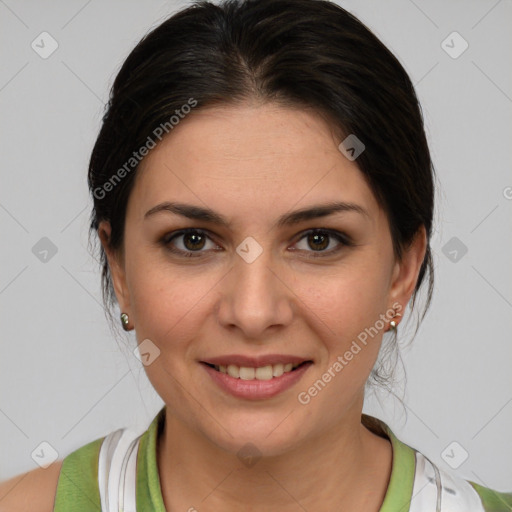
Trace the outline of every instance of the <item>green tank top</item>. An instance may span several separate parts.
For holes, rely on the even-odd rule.
[[[512,493],[498,492],[470,481],[466,481],[435,466],[423,454],[398,440],[389,427],[379,419],[363,414],[361,423],[374,432],[391,440],[393,454],[392,470],[389,484],[380,512],[434,512],[438,510],[442,512],[501,512],[512,511]],[[95,440],[77,449],[64,458],[56,491],[54,512],[102,511],[98,474],[100,450],[106,436]],[[137,511],[166,512],[161,490],[157,462],[157,441],[163,430],[165,419],[165,405],[153,420],[147,430],[142,433],[136,454],[135,495]]]

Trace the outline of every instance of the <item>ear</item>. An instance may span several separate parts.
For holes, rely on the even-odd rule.
[[[124,312],[130,314],[130,300],[126,283],[126,278],[124,266],[123,255],[118,252],[113,251],[110,244],[111,227],[109,221],[100,221],[98,228],[98,234],[107,257],[110,272],[116,297],[120,307],[121,312]]]
[[[422,225],[416,234],[410,245],[403,250],[401,261],[396,261],[393,271],[390,293],[391,303],[397,302],[401,304],[404,310],[414,291],[422,264],[425,256],[427,245],[426,228]]]

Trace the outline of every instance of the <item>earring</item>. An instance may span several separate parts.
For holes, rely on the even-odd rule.
[[[391,320],[390,323],[390,330],[396,333],[397,331],[398,324],[395,320]],[[394,317],[392,318],[403,316],[399,313],[395,313]]]
[[[121,313],[121,317],[120,315],[122,326],[125,331],[129,331],[130,329],[128,328],[129,320],[128,314],[124,313]]]

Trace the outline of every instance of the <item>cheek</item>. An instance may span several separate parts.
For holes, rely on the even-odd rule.
[[[162,257],[152,257],[147,253],[134,251],[127,267],[128,284],[135,326],[139,342],[149,337],[160,348],[179,350],[182,341],[193,336],[194,316],[201,314],[205,293],[212,288],[214,283],[209,284],[207,275],[199,273],[186,269],[181,272],[179,268],[174,268],[162,261]]]
[[[385,296],[385,281],[377,273],[365,272],[364,277],[353,267],[350,272],[342,273],[325,280],[317,280],[315,286],[305,286],[301,294],[310,323],[309,327],[320,342],[316,354],[323,354],[317,368],[303,383],[297,397],[299,406],[314,417],[321,415],[326,423],[337,421],[343,412],[362,396],[363,389],[378,356],[382,338],[384,325],[379,315],[386,313]]]
[[[380,314],[384,314],[388,308],[387,301],[388,291],[387,275],[383,268],[376,265],[365,265],[363,261],[356,264],[342,265],[330,274],[324,274],[316,276],[303,277],[296,280],[294,291],[300,298],[306,309],[311,310],[330,332],[335,344],[339,344],[341,339],[346,342],[348,338],[355,337],[364,329],[374,325]]]
[[[146,374],[158,394],[175,411],[185,411],[190,409],[189,397],[183,386],[186,382],[186,389],[190,385],[188,372],[193,358],[191,352],[195,345],[201,324],[208,314],[204,309],[208,299],[207,291],[213,288],[214,280],[210,283],[206,276],[195,275],[189,271],[180,273],[159,261],[153,261],[134,258],[129,279],[131,302],[137,339],[139,344],[148,338],[159,349],[158,356],[149,364],[145,365]]]
[[[382,266],[365,264],[362,259],[355,264],[338,267],[330,276],[324,275],[320,278],[297,281],[298,292],[304,304],[304,312],[309,311],[310,327],[321,341],[322,359],[317,372],[304,382],[302,391],[317,405],[313,407],[323,407],[322,404],[330,404],[332,414],[338,414],[340,409],[354,398],[364,385],[377,359],[385,325],[379,317],[387,312],[387,276]]]

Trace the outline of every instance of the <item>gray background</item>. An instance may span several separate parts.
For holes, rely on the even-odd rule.
[[[0,379],[0,480],[38,466],[31,455],[46,440],[62,458],[75,449],[124,425],[143,431],[163,404],[145,376],[143,366],[132,353],[136,339],[132,332],[117,342],[108,328],[101,301],[99,267],[87,248],[88,217],[92,203],[86,185],[86,168],[109,88],[122,62],[139,38],[186,2],[84,1],[28,1],[0,0],[0,41],[2,65],[0,70],[1,158],[0,220],[1,224],[0,307],[1,334]],[[512,199],[511,145],[512,85],[510,58],[512,40],[510,0],[450,1],[340,1],[371,28],[398,57],[414,80],[425,113],[426,127],[441,188],[437,194],[436,231],[433,242],[437,281],[432,307],[410,349],[403,352],[408,379],[405,396],[406,417],[398,401],[382,393],[369,398],[364,410],[385,420],[402,440],[419,449],[442,467],[474,481],[501,490],[512,490],[512,340]],[[44,30],[50,33],[60,46],[45,60],[30,45]],[[455,30],[470,44],[466,51],[454,59],[441,44]],[[464,48],[457,36],[444,43],[453,54]],[[45,236],[58,249],[44,258]],[[399,338],[408,339],[402,327]],[[470,455],[462,464],[464,450]],[[128,348],[120,349],[125,337]]]

